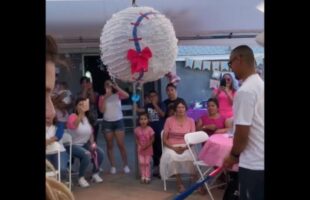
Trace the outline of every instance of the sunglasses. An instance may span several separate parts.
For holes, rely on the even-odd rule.
[[[238,57],[236,55],[233,59],[229,60],[228,65],[230,69],[232,66],[233,61]],[[240,56],[241,56],[241,55],[240,54]]]

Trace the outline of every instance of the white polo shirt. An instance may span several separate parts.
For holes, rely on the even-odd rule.
[[[253,74],[247,78],[237,92],[234,98],[233,108],[234,112],[234,125],[245,125],[250,126],[249,136],[248,143],[243,152],[241,153],[239,161],[239,166],[247,169],[256,170],[264,170],[264,82],[258,74]]]

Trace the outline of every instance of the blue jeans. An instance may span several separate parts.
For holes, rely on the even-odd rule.
[[[94,160],[92,160],[90,150],[90,145],[91,144],[87,143],[82,146],[76,145],[72,145],[72,156],[78,158],[80,161],[79,173],[79,177],[84,177],[86,171],[91,161],[93,162],[93,173],[95,173],[99,172],[99,167],[98,167],[97,169],[95,163],[94,165]],[[104,151],[100,148],[97,145],[96,152],[97,150],[98,166],[99,166],[100,166],[103,161],[104,157]]]
[[[239,168],[239,174],[240,194],[240,200],[264,200],[264,170],[252,170],[240,167]]]
[[[105,133],[109,133],[117,131],[124,131],[125,129],[125,127],[123,119],[120,120],[115,121],[111,121],[113,122],[103,120],[102,125],[104,132]]]
[[[67,173],[67,166],[69,158],[69,157],[65,150],[64,152],[60,152],[60,169],[61,177],[64,177]],[[50,155],[46,155],[46,159],[48,159],[55,168],[56,169],[58,170],[58,154],[54,154]]]

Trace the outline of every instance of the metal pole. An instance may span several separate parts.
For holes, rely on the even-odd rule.
[[[135,140],[135,137],[134,130],[136,126],[136,114],[137,116],[136,112],[132,111],[133,113],[133,120],[132,118],[133,122],[133,132],[135,151],[135,173],[136,179],[139,179],[139,167],[138,162],[137,147]],[[136,83],[133,83],[133,94],[136,94]],[[135,101],[131,102],[133,103],[133,107],[136,106],[137,103]]]

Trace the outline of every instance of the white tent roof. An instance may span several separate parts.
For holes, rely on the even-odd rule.
[[[228,35],[232,32],[232,36],[239,35],[253,35],[250,40],[255,44],[255,36],[263,31],[264,23],[264,15],[256,7],[263,0],[136,0],[137,6],[147,6],[152,7],[164,14],[172,21],[178,38],[185,44],[190,43],[187,39],[194,39],[198,36],[201,38],[217,35]],[[102,28],[107,20],[111,18],[112,14],[131,6],[131,0],[95,0],[70,1],[46,0],[46,29],[47,33],[52,35],[64,43],[70,44],[78,43],[83,40],[85,43],[93,44],[98,47],[98,43]]]

